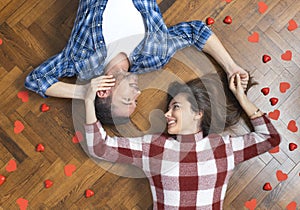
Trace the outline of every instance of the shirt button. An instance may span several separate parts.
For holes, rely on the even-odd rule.
[[[100,44],[104,43],[102,42],[104,41],[100,41]]]
[[[99,27],[102,25],[100,23],[96,25]]]
[[[101,6],[100,9],[103,9],[105,7]]]
[[[86,50],[82,50],[82,53],[86,53]]]

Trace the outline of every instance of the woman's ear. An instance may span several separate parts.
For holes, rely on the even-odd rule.
[[[194,119],[197,120],[201,120],[203,116],[203,111],[198,111],[200,112],[195,112],[195,114]]]
[[[97,96],[100,98],[108,98],[106,97],[110,96],[111,92],[110,90],[99,90],[101,91],[97,91]]]

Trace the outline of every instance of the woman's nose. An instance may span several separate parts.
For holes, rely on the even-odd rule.
[[[167,111],[164,115],[166,118],[171,116],[171,109]]]

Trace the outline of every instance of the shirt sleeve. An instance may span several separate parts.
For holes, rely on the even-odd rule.
[[[234,156],[235,164],[237,164],[266,152],[280,144],[281,138],[279,134],[268,118],[264,114],[263,116],[250,120],[254,128],[254,132],[247,134],[242,136],[232,137],[230,139],[232,145]]]
[[[85,125],[86,139],[87,143],[88,151],[90,155],[99,159],[103,159],[111,162],[115,162],[131,164],[142,168],[142,157],[143,151],[142,147],[143,143],[143,137],[133,138],[115,137],[117,136],[112,137],[108,136],[104,129],[99,121],[89,125]]]
[[[75,70],[73,62],[70,62],[70,59],[66,58],[66,57],[63,52],[60,53],[50,58],[43,63],[32,71],[28,75],[25,80],[25,86],[26,88],[39,94],[44,98],[48,97],[45,94],[46,90],[55,83],[58,82],[59,77],[60,78],[67,77],[71,77],[75,75]]]
[[[202,51],[202,50],[208,39],[212,34],[211,30],[204,22],[200,21],[192,21],[188,22],[182,22],[175,25],[169,28],[169,32],[172,37],[175,37],[173,41],[173,45],[178,47],[178,43],[175,42],[181,42],[183,46],[179,46],[182,48],[194,45],[198,50]]]

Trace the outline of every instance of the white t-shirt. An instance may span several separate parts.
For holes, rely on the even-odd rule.
[[[103,19],[102,26],[103,34],[107,49],[107,56],[106,63],[108,63],[114,56],[120,52],[124,52],[128,55],[133,51],[136,46],[140,43],[144,36],[145,32],[145,27],[142,16],[138,10],[135,7],[132,0],[108,0],[105,10],[103,14]]]

